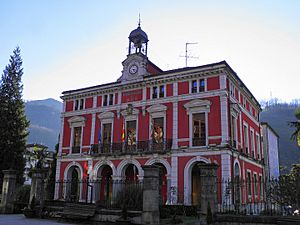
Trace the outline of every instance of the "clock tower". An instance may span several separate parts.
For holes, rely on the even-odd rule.
[[[148,60],[147,56],[148,44],[148,37],[146,33],[141,29],[140,23],[139,21],[138,27],[132,31],[131,32],[128,38],[129,38],[129,45],[127,58],[122,62],[123,68],[122,72],[122,76],[118,79],[124,82],[142,80],[144,76],[149,75],[147,68]]]

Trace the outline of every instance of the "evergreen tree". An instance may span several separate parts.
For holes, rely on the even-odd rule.
[[[27,129],[29,125],[25,115],[24,102],[22,99],[22,95],[23,87],[21,79],[23,74],[22,61],[20,54],[20,48],[18,47],[13,51],[13,55],[10,56],[9,64],[4,69],[0,82],[0,181],[3,176],[2,170],[9,169],[17,170],[17,184],[23,184],[23,174],[25,162],[23,157],[26,147],[26,138],[28,135]]]
[[[294,121],[289,123],[292,128],[293,126],[295,130],[294,131],[291,137],[292,140],[297,140],[297,143],[300,148],[300,108],[298,108],[297,110],[296,108],[295,115],[296,119],[297,117],[297,121]]]

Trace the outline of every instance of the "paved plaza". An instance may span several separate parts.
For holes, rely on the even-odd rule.
[[[32,219],[24,218],[26,217],[22,214],[5,214],[7,215],[0,214],[0,225],[73,225],[75,224],[56,222],[58,221],[53,220],[43,219]]]

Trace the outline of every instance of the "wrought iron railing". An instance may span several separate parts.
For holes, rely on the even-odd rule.
[[[161,142],[156,142],[151,140],[139,141],[133,144],[126,142],[121,143],[101,144],[95,144],[91,145],[90,155],[102,155],[119,154],[126,153],[124,154],[153,153],[164,153],[170,151],[171,151],[172,143],[172,139],[162,139]]]
[[[206,146],[206,138],[193,138],[192,141],[192,145],[195,146]]]

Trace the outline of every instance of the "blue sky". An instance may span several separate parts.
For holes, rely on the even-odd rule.
[[[121,62],[126,58],[129,32],[137,27],[138,14],[141,13],[142,29],[148,34],[149,40],[148,58],[164,70],[185,67],[185,59],[179,56],[184,55],[186,41],[199,43],[190,47],[189,54],[199,59],[189,59],[189,66],[194,66],[226,60],[237,73],[258,100],[267,99],[271,96],[287,101],[300,97],[299,93],[300,73],[300,1],[295,0],[277,1],[258,0],[246,1],[194,1],[190,0],[182,1],[93,1],[55,0],[49,1],[28,0],[24,1],[10,0],[0,0],[0,12],[0,70],[4,69],[13,50],[16,46],[20,46],[24,64],[24,74],[23,78],[24,86],[24,99],[28,100],[50,98],[58,99],[62,91],[115,81],[120,76],[122,69]]]

